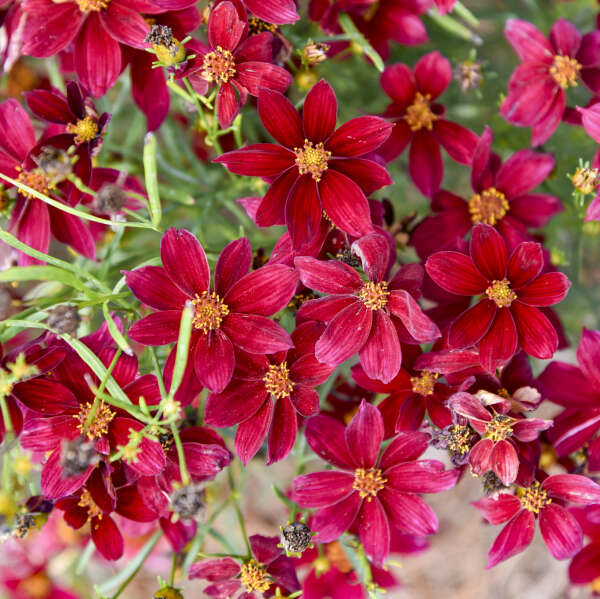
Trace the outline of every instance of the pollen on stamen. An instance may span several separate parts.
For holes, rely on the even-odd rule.
[[[234,77],[236,73],[235,62],[233,55],[229,50],[224,49],[218,45],[214,50],[206,54],[204,58],[201,74],[203,78],[210,82],[226,83],[230,79]]]
[[[490,187],[478,194],[473,195],[468,202],[469,211],[473,224],[483,223],[494,226],[506,215],[509,210],[509,203],[504,194],[493,187]]]
[[[578,85],[577,79],[582,66],[575,58],[559,55],[555,55],[553,64],[549,70],[550,74],[557,84],[563,89],[567,89]]]
[[[417,131],[423,128],[428,130],[432,130],[434,121],[437,120],[437,116],[431,110],[429,101],[431,97],[430,94],[422,94],[417,91],[413,104],[409,106],[406,110],[405,120],[412,131]]]
[[[501,308],[509,307],[514,300],[517,299],[517,295],[510,287],[510,283],[506,278],[501,280],[493,280],[492,285],[487,288],[485,292],[489,299],[495,302],[498,307]]]
[[[192,302],[195,312],[192,321],[195,328],[200,329],[206,334],[210,331],[220,328],[222,321],[229,313],[229,308],[215,292],[210,293],[204,290],[200,295],[196,294],[195,298]]]
[[[311,174],[312,178],[317,182],[321,181],[322,174],[328,169],[328,160],[331,155],[330,151],[325,150],[322,142],[315,144],[307,139],[305,139],[303,148],[294,148],[294,152],[296,156],[295,160],[298,170],[301,175],[307,174]]]
[[[87,115],[82,119],[78,120],[75,124],[71,123],[67,124],[67,132],[75,135],[74,141],[77,145],[87,142],[92,141],[98,133],[98,125],[91,116]]]
[[[486,424],[486,434],[494,443],[512,436],[513,432],[512,428],[513,420],[508,416],[501,414],[496,414],[491,421]]]
[[[107,8],[107,7],[111,0],[75,0],[81,12],[98,12]]]
[[[423,371],[419,376],[411,377],[411,383],[413,392],[422,396],[433,395],[435,383],[439,375],[435,373],[427,371]]]
[[[48,179],[40,170],[25,171],[21,170],[17,177],[17,181],[25,185],[44,195],[49,195],[51,190],[55,189],[55,184]],[[18,193],[29,199],[35,199],[35,195],[25,190],[19,189]]]
[[[369,281],[363,284],[357,295],[360,301],[370,310],[377,310],[382,309],[387,305],[390,293],[388,290],[388,285],[386,281],[375,282]]]
[[[254,559],[251,559],[240,567],[240,580],[242,584],[248,592],[258,591],[259,592],[264,592],[268,590],[270,586],[270,582],[268,578],[265,565],[261,564]]]
[[[80,497],[78,504],[79,507],[87,508],[88,516],[88,520],[97,517],[101,520],[103,514],[102,510],[96,503],[92,497],[91,494],[87,488],[84,488]]]
[[[536,514],[537,514],[548,505],[551,503],[552,499],[547,497],[547,492],[542,489],[539,482],[535,481],[531,486],[522,490],[520,496],[521,505],[525,509]]]
[[[107,434],[109,425],[116,415],[106,404],[102,403],[97,406],[88,425],[93,404],[88,402],[80,407],[78,414],[72,416],[79,421],[77,428],[81,433],[87,435],[88,440],[98,439]]]
[[[370,502],[374,496],[384,488],[387,479],[383,478],[381,469],[373,468],[366,469],[362,468],[356,468],[354,476],[353,489],[358,492],[360,497]]]
[[[278,399],[284,397],[289,397],[295,384],[289,379],[289,370],[287,366],[287,362],[284,361],[280,364],[271,364],[267,372],[263,378],[267,391],[274,397]]]

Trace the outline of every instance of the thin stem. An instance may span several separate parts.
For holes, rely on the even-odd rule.
[[[184,451],[182,444],[176,424],[173,422],[170,426],[171,431],[173,435],[175,443],[178,456],[179,464],[181,475],[183,485],[190,485],[190,479],[186,464]]]
[[[228,479],[231,491],[231,500],[245,545],[247,552],[247,559],[251,559],[252,553],[243,517],[239,504],[231,467],[228,468]]]

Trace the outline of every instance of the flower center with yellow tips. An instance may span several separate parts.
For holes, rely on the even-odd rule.
[[[303,148],[294,148],[294,152],[296,156],[295,160],[298,170],[301,175],[310,174],[315,181],[320,181],[322,174],[328,169],[328,160],[331,156],[331,152],[325,150],[322,141],[315,145],[310,141],[305,139]]]
[[[223,49],[221,46],[217,46],[214,50],[206,54],[204,58],[201,74],[203,78],[210,82],[225,83],[236,75],[235,61],[232,53],[228,50]]]
[[[439,374],[426,371],[423,371],[420,376],[411,377],[411,383],[413,392],[422,396],[433,395],[435,383]]]
[[[358,492],[360,497],[364,499],[365,498],[370,502],[384,487],[387,479],[383,478],[381,469],[373,468],[366,469],[362,468],[356,468],[354,475],[353,489]]]
[[[359,300],[370,310],[377,310],[382,309],[387,305],[390,293],[388,290],[388,285],[386,281],[377,282],[377,283],[369,281],[363,284],[357,295]]]
[[[500,414],[496,414],[491,421],[486,424],[486,434],[494,443],[512,436],[513,432],[512,427],[513,420],[508,416]]]
[[[509,204],[504,194],[492,186],[479,194],[475,194],[469,199],[468,204],[469,211],[473,224],[483,223],[494,226],[505,216],[509,209]]]
[[[553,64],[549,71],[551,76],[560,87],[564,89],[567,89],[578,85],[577,81],[582,65],[575,59],[567,56],[555,55]]]
[[[489,299],[495,302],[499,308],[509,307],[514,300],[517,299],[517,295],[510,287],[510,282],[506,279],[501,280],[493,280],[492,285],[487,288],[485,292]]]
[[[289,397],[293,389],[294,383],[289,378],[289,371],[286,360],[279,365],[271,364],[267,372],[263,378],[267,391],[274,397],[278,399],[285,397]]]
[[[107,7],[111,0],[75,0],[81,12],[98,12],[107,8]]]
[[[520,498],[521,504],[524,509],[537,514],[549,504],[551,503],[552,499],[547,497],[547,492],[542,489],[539,482],[535,481],[530,487],[523,489]]]
[[[229,308],[215,292],[210,293],[204,290],[200,295],[196,294],[195,299],[191,301],[195,310],[192,322],[196,329],[200,329],[206,334],[210,331],[219,329],[224,317],[229,314]]]
[[[86,434],[89,440],[98,439],[107,434],[109,425],[116,415],[106,404],[102,403],[96,406],[95,411],[93,411],[94,404],[88,402],[80,407],[78,414],[72,416],[79,421],[77,427],[82,434]]]
[[[70,122],[67,126],[67,132],[75,135],[74,140],[76,144],[80,144],[91,141],[95,138],[98,133],[98,125],[89,115],[84,118],[79,120],[74,124]]]
[[[257,562],[255,559],[252,559],[241,566],[240,579],[242,584],[248,592],[258,591],[259,592],[264,592],[268,590],[270,586],[270,583],[266,571],[266,566]]]
[[[412,131],[417,131],[423,128],[428,130],[432,130],[433,124],[437,117],[431,110],[429,101],[431,97],[429,93],[424,95],[417,91],[413,104],[406,109],[406,114],[404,117],[408,125]]]

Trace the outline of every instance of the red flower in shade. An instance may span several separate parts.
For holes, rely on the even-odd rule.
[[[272,64],[273,54],[273,37],[271,33],[265,32],[248,38],[248,21],[241,19],[232,2],[225,1],[220,3],[211,11],[208,22],[208,47],[197,41],[190,42],[189,47],[198,57],[192,60],[184,72],[189,75],[195,74],[189,79],[199,94],[204,95],[211,83],[219,85],[217,96],[217,108],[219,123],[223,129],[230,126],[240,110],[240,106],[245,104],[248,94],[258,96],[260,90],[266,89],[278,92],[285,92],[293,80],[291,74],[282,67]]]
[[[356,522],[361,541],[368,557],[376,566],[383,566],[389,553],[391,528],[396,528],[403,532],[421,536],[434,533],[437,529],[438,522],[433,510],[417,495],[421,493],[436,493],[453,487],[459,475],[457,470],[444,471],[443,464],[435,460],[416,460],[427,448],[428,435],[419,432],[403,433],[395,437],[379,457],[380,446],[384,436],[383,418],[377,408],[363,401],[356,415],[346,428],[336,420],[320,414],[309,420],[306,426],[306,439],[313,450],[330,464],[341,469],[313,473],[297,477],[293,484],[293,499],[302,507],[317,508],[310,528],[318,532],[314,540],[321,542],[333,541]]]
[[[516,481],[519,468],[519,458],[518,449],[511,437],[523,442],[530,442],[538,438],[540,432],[552,427],[552,421],[535,418],[515,418],[507,414],[512,408],[510,401],[489,393],[484,394],[485,402],[475,396],[468,393],[461,392],[452,396],[449,401],[449,407],[458,414],[467,418],[472,428],[476,430],[482,438],[471,448],[469,455],[469,463],[474,474],[480,476],[491,469],[506,486]],[[493,405],[491,409],[486,406]]]
[[[292,0],[234,0],[234,4],[242,4],[254,15],[263,21],[277,25],[288,24],[296,22],[299,18],[297,11],[296,3]]]
[[[278,545],[279,541],[278,537],[267,537],[259,535],[253,535],[248,538],[253,557],[240,565],[230,557],[220,558],[192,564],[189,571],[189,579],[199,578],[213,583],[203,589],[204,594],[217,599],[233,597],[240,591],[239,599],[257,599],[264,596],[272,596],[277,587],[292,594],[301,589],[296,574],[293,560],[283,555]]]
[[[291,336],[295,347],[287,352],[280,352],[270,357],[238,353],[236,360],[236,369],[233,380],[222,393],[209,395],[206,407],[206,423],[211,426],[226,427],[239,424],[235,441],[236,452],[245,465],[256,453],[268,434],[268,464],[281,460],[289,454],[295,442],[298,425],[298,415],[306,417],[312,416],[319,411],[319,396],[313,387],[324,382],[335,368],[321,363],[314,356],[314,345],[324,329],[324,325],[310,322],[297,326]]]
[[[410,143],[409,164],[410,176],[417,187],[424,195],[430,196],[439,189],[444,173],[440,144],[453,159],[462,164],[471,164],[478,137],[474,132],[444,118],[445,112],[444,106],[433,102],[444,92],[452,79],[451,63],[436,50],[423,56],[416,64],[413,72],[407,65],[399,63],[387,67],[381,76],[381,87],[393,101],[382,115],[390,119],[396,124],[390,136],[377,152],[387,161],[396,159]]]
[[[409,265],[400,269],[389,281],[389,246],[386,239],[377,232],[355,241],[351,248],[362,260],[363,269],[369,280],[364,281],[356,270],[341,262],[333,260],[322,261],[309,257],[296,257],[295,264],[302,282],[308,287],[330,296],[304,302],[298,313],[299,318],[319,320],[328,323],[326,328],[316,344],[315,355],[319,361],[335,366],[350,358],[357,352],[364,370],[368,377],[388,383],[398,374],[402,360],[401,340],[410,343],[424,343],[432,341],[440,335],[438,328],[422,311],[415,299],[422,272],[417,265]]]
[[[512,74],[508,84],[508,94],[501,107],[500,113],[509,122],[518,126],[532,127],[532,145],[539,145],[545,142],[553,133],[563,117],[566,104],[566,89],[577,84],[580,78],[595,94],[600,92],[599,78],[600,52],[599,42],[600,32],[595,31],[584,36],[568,21],[560,18],[553,26],[548,40],[533,24],[516,19],[508,19],[505,28],[505,35],[522,62]]]
[[[535,520],[539,519],[540,530],[545,543],[552,555],[557,559],[562,560],[573,556],[581,549],[583,536],[580,525],[570,512],[552,499],[584,505],[596,504],[600,503],[600,486],[585,476],[570,474],[559,474],[548,477],[541,484],[536,480],[528,487],[518,490],[518,496],[502,493],[495,497],[486,497],[472,503],[487,521],[494,525],[507,522],[488,552],[488,569],[525,550],[532,541],[535,530]]]
[[[211,292],[209,266],[203,247],[189,231],[170,228],[161,239],[161,255],[163,267],[147,266],[125,273],[127,283],[138,299],[157,311],[133,324],[128,333],[131,338],[146,345],[161,345],[177,342],[181,313],[187,302],[191,302],[195,310],[190,348],[190,361],[200,382],[214,392],[221,392],[230,381],[235,367],[234,347],[250,353],[262,354],[284,351],[293,346],[290,336],[278,323],[271,321],[267,317],[285,308],[295,292],[298,276],[294,269],[281,265],[268,265],[247,274],[251,261],[251,248],[247,239],[243,238],[228,244],[220,255],[214,270],[214,285]]]
[[[510,251],[523,241],[533,240],[527,229],[544,227],[553,215],[563,210],[560,200],[552,195],[530,192],[542,183],[554,168],[555,162],[551,155],[522,150],[515,153],[503,164],[498,156],[490,150],[494,135],[487,126],[475,150],[471,174],[471,184],[474,193],[468,200],[444,190],[437,191],[432,198],[431,209],[438,214],[426,218],[416,227],[411,236],[411,243],[421,258],[425,259],[434,251],[452,248],[458,239],[462,239],[470,230],[472,226],[481,223],[495,226],[504,238]]]
[[[592,583],[600,577],[600,506],[594,506],[583,508],[571,508],[571,513],[578,521],[584,534],[590,538],[591,542],[577,553],[570,564],[568,573],[571,583],[578,585]]]
[[[565,297],[570,285],[566,276],[559,272],[540,274],[544,265],[543,253],[540,244],[527,241],[518,245],[509,258],[505,242],[499,233],[490,225],[481,224],[474,226],[470,243],[470,256],[454,251],[439,252],[431,255],[426,262],[426,269],[431,278],[446,291],[465,296],[481,296],[476,303],[460,315],[451,325],[448,334],[449,348],[465,348],[478,343],[482,367],[490,372],[509,361],[520,346],[528,354],[541,359],[550,358],[557,349],[558,341],[557,333],[549,320],[537,307],[557,304]]]
[[[361,236],[372,231],[369,206],[365,195],[392,182],[385,168],[363,157],[383,144],[389,135],[392,125],[377,117],[365,116],[353,119],[336,129],[337,101],[333,90],[326,81],[320,81],[307,94],[301,118],[291,103],[281,94],[267,90],[261,91],[258,101],[258,114],[267,131],[281,144],[255,144],[222,155],[215,160],[237,174],[267,178],[272,183],[256,212],[256,222],[260,227],[286,223],[296,248],[310,241],[319,229],[323,209],[337,227],[353,236]]]

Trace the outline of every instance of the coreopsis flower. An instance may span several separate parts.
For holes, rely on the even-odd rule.
[[[452,69],[449,61],[436,50],[421,57],[412,71],[406,64],[397,63],[387,67],[381,76],[381,85],[384,92],[391,98],[392,102],[382,115],[394,122],[395,126],[388,139],[376,152],[388,162],[399,156],[409,144],[409,173],[417,188],[425,195],[429,197],[440,188],[444,170],[440,146],[456,161],[462,164],[471,164],[478,137],[474,132],[445,118],[445,107],[435,101],[446,90],[452,79]]]
[[[517,489],[517,495],[501,493],[494,497],[486,497],[472,503],[487,521],[494,525],[506,523],[488,552],[488,569],[505,560],[525,550],[532,541],[535,530],[535,521],[538,520],[543,539],[551,554],[558,560],[566,559],[573,556],[581,549],[583,537],[580,525],[570,512],[553,499],[583,505],[600,504],[600,486],[587,477],[573,474],[559,474],[547,477],[543,482],[534,481],[527,487]]]
[[[249,23],[252,27],[252,23],[258,21],[259,32],[263,30],[265,23],[269,31],[268,24],[276,25],[291,24],[296,22],[299,18],[296,3],[292,0],[271,0],[264,2],[257,0],[235,0],[234,4],[242,4],[254,17],[249,17]],[[264,26],[261,29],[260,25]]]
[[[248,539],[252,553],[251,558],[241,564],[229,557],[214,559],[192,564],[189,571],[189,578],[194,579],[198,578],[212,583],[202,590],[205,594],[218,599],[224,597],[238,597],[238,599],[257,599],[264,596],[272,596],[277,588],[292,593],[300,590],[300,584],[297,578],[293,560],[283,554],[278,545],[279,537],[267,537],[260,535],[252,535]]]
[[[401,340],[410,343],[424,343],[432,341],[440,335],[438,328],[422,311],[415,298],[422,273],[417,265],[409,265],[400,269],[390,280],[389,275],[389,247],[385,238],[376,232],[357,240],[352,246],[352,251],[361,258],[363,269],[368,278],[364,280],[356,270],[337,260],[321,261],[314,258],[299,256],[294,261],[304,286],[329,296],[304,302],[298,313],[300,319],[314,319],[326,322],[327,326],[316,344],[315,355],[319,361],[335,366],[350,358],[357,352],[364,370],[368,377],[387,383],[398,374],[402,361]]]
[[[410,242],[422,259],[426,259],[432,252],[451,248],[468,233],[473,225],[483,223],[496,227],[506,241],[509,250],[514,249],[520,242],[534,240],[528,229],[544,227],[553,215],[564,209],[558,197],[548,194],[531,192],[542,183],[554,168],[555,160],[551,155],[525,150],[519,150],[502,163],[499,157],[491,151],[493,136],[491,129],[487,126],[474,151],[471,175],[472,197],[465,199],[446,190],[437,191],[432,197],[431,208],[436,214],[425,218],[412,232]]]
[[[336,129],[337,101],[334,91],[326,81],[322,80],[310,89],[306,97],[301,117],[289,100],[279,93],[262,89],[258,99],[258,114],[265,128],[279,144],[255,144],[222,155],[214,161],[222,163],[234,174],[265,177],[271,184],[256,212],[256,222],[260,227],[286,223],[296,249],[308,242],[319,229],[323,210],[336,227],[349,234],[359,237],[373,230],[366,194],[392,183],[386,169],[365,156],[380,146],[389,136],[392,125],[377,117],[365,116],[352,119]]]
[[[334,368],[318,361],[314,352],[315,343],[325,327],[320,323],[308,322],[297,326],[292,334],[294,348],[286,352],[279,352],[269,356],[237,353],[236,360],[237,369],[231,382],[222,393],[210,395],[206,405],[205,418],[207,425],[223,427],[239,424],[235,440],[236,452],[245,465],[254,456],[267,436],[267,465],[284,459],[293,448],[298,428],[298,416],[309,417],[319,412],[319,397],[314,387],[326,381]]]
[[[465,348],[478,344],[482,366],[490,372],[507,363],[517,352],[519,347],[532,356],[542,359],[550,358],[557,349],[558,337],[555,329],[549,319],[537,308],[558,303],[566,296],[570,283],[566,276],[558,271],[540,274],[545,264],[541,245],[533,242],[520,243],[509,257],[505,241],[491,225],[479,224],[473,228],[468,255],[454,251],[435,252],[427,259],[426,269],[430,277],[445,290],[458,295],[479,296],[478,301],[459,316],[451,325],[448,332],[448,344],[450,348]]]
[[[427,449],[428,435],[418,432],[402,433],[393,439],[380,456],[380,447],[384,437],[384,423],[380,412],[373,406],[363,401],[347,428],[329,416],[318,415],[309,420],[306,426],[306,439],[313,450],[336,469],[297,476],[293,483],[292,497],[301,507],[317,509],[311,523],[311,528],[317,533],[313,540],[320,542],[333,541],[355,524],[368,559],[380,567],[385,563],[390,549],[391,529],[421,536],[432,534],[437,530],[438,522],[434,512],[420,497],[420,493],[436,493],[454,487],[459,474],[456,470],[445,471],[442,463],[435,460],[416,460]]]
[[[508,84],[508,94],[501,106],[500,113],[509,122],[515,125],[532,128],[532,146],[540,145],[550,138],[563,117],[566,105],[566,90],[577,85],[580,79],[594,93],[600,92],[599,82],[600,48],[598,44],[600,32],[596,31],[582,36],[575,26],[563,18],[555,22],[547,39],[533,24],[517,19],[508,19],[505,26],[505,35],[522,62],[512,74]]]
[[[449,407],[458,414],[468,419],[470,425],[482,437],[469,451],[469,463],[474,474],[480,476],[491,470],[497,475],[504,485],[509,485],[516,480],[519,469],[519,454],[513,438],[523,442],[535,441],[541,432],[552,426],[552,421],[535,418],[516,418],[508,414],[512,407],[510,400],[488,393],[480,394],[476,396],[469,393],[458,392],[449,399]]]
[[[592,506],[583,508],[571,508],[571,513],[578,521],[585,536],[590,537],[590,542],[585,546],[575,555],[570,564],[568,572],[571,583],[577,585],[586,585],[591,583],[593,591],[597,594],[599,590],[597,581],[600,577],[600,506]]]
[[[187,302],[191,302],[194,312],[189,359],[201,384],[217,393],[223,391],[231,379],[235,365],[234,347],[255,354],[273,353],[289,349],[293,345],[290,336],[279,324],[266,318],[286,307],[295,291],[299,276],[292,268],[282,265],[267,265],[248,274],[252,256],[249,242],[245,237],[228,244],[220,255],[214,270],[214,285],[210,286],[210,271],[205,252],[198,240],[188,231],[171,228],[163,236],[161,243],[161,256],[163,267],[148,266],[125,272],[126,282],[138,299],[156,311],[133,324],[127,333],[131,338],[145,345],[165,345],[178,340],[181,313]]]
[[[9,73],[14,65],[21,55],[22,37],[26,16],[23,10],[22,3],[18,0],[0,0],[0,26],[3,33],[3,38],[0,42],[0,67],[4,73]]]

